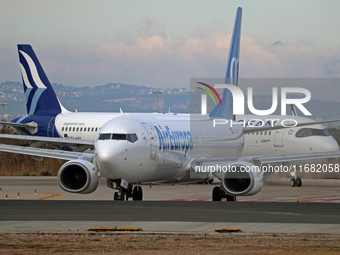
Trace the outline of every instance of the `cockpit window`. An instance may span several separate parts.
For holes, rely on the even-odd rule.
[[[131,142],[132,143],[136,142],[138,139],[136,134],[127,134],[127,140]]]
[[[104,133],[100,134],[100,135],[98,139],[101,140],[107,140],[111,139],[111,134],[107,133]]]
[[[128,140],[126,139],[127,135],[125,134],[114,134],[116,133],[112,134],[112,138],[110,139],[115,140]]]
[[[325,129],[317,129],[307,128],[303,128],[296,132],[296,137],[301,137],[318,136],[330,136],[330,133]]]
[[[101,135],[100,133],[98,140],[126,140],[132,143],[136,142],[138,139],[137,135],[133,133],[134,134],[124,134],[112,133],[114,134],[106,133],[102,133]]]

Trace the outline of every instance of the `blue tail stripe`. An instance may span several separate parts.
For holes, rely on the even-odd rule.
[[[38,88],[35,92],[33,97],[29,113],[29,115],[33,115],[36,111],[37,106],[40,98],[42,94],[46,89],[44,88]]]
[[[237,10],[231,42],[229,53],[228,63],[226,71],[225,82],[227,84],[231,84],[237,86],[238,84],[239,55],[240,47],[241,26],[242,16],[242,9],[240,6]],[[231,93],[228,89],[224,89],[223,93],[222,102],[222,106],[219,102],[212,111],[209,116],[212,117],[216,117],[228,119],[235,119],[233,112],[233,98]]]
[[[30,95],[31,92],[33,88],[27,88],[24,94],[25,96],[25,100],[27,108],[28,113],[29,112],[29,108],[28,105],[29,107],[28,103]]]
[[[20,123],[29,116],[27,115],[25,116],[23,116],[19,118],[16,122],[16,123]]]

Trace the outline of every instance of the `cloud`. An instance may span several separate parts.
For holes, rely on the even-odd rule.
[[[103,1],[81,0],[61,0],[57,1],[51,0],[35,0],[34,4],[25,0],[17,0],[10,3],[4,1],[0,2],[0,13],[5,14],[23,13],[32,12],[36,13],[49,11],[53,12],[63,10],[77,11],[82,10],[101,10],[109,8],[123,7],[130,6],[142,6],[142,3],[114,2]]]
[[[86,44],[82,43],[48,46],[39,45],[35,50],[51,81],[76,86],[93,86],[113,82],[119,82],[157,87],[182,87],[189,86],[189,79],[197,77],[223,77],[225,72],[231,34],[222,32],[219,28],[202,28],[186,37],[166,34],[164,27],[157,20],[148,17],[98,44]],[[322,45],[317,45],[307,41],[295,43],[285,42],[273,42],[262,36],[252,37],[243,35],[241,40],[240,77],[265,78],[326,77],[340,77],[340,48],[329,48]],[[0,76],[7,77],[3,74],[0,68]]]

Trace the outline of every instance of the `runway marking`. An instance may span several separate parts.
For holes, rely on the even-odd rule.
[[[271,200],[262,199],[237,199],[237,202],[296,202],[296,200],[292,199]],[[299,202],[306,202],[306,203],[310,202],[327,203],[340,203],[340,200],[331,200],[313,199],[307,198],[301,199],[301,197]],[[178,202],[184,201],[182,202],[189,201],[208,201],[206,202],[213,201],[210,199],[172,199],[166,201],[180,201]],[[223,200],[220,202],[227,202],[229,201]],[[326,196],[329,197],[334,197],[332,196]]]
[[[338,195],[329,195],[329,196],[311,197],[304,197],[306,198],[300,197],[300,202],[321,202],[336,203],[340,203],[340,201],[339,199],[335,200],[327,199],[322,199],[325,198],[335,198],[340,196]],[[296,201],[296,199],[283,199],[274,201],[272,202],[287,202]]]
[[[56,197],[61,196],[63,195],[61,194],[53,194],[53,192],[51,196],[49,196],[37,199],[38,200],[44,200]]]
[[[37,200],[44,200],[60,196],[62,196],[62,194],[48,193],[36,193],[39,195],[48,195],[48,196],[36,199]],[[34,196],[38,196],[36,194],[29,192],[20,192],[20,195],[28,195],[26,194],[30,195],[34,194]],[[16,196],[16,199],[25,200],[27,200],[27,198],[22,198],[22,196],[20,196],[20,198]],[[6,194],[16,194],[17,196],[18,192],[6,192]],[[13,199],[12,197],[11,199]]]

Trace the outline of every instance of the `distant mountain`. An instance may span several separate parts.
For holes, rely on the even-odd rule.
[[[118,112],[120,107],[125,112],[156,112],[156,96],[152,92],[160,90],[164,93],[159,95],[159,112],[168,112],[170,107],[171,112],[179,113],[200,112],[200,101],[199,97],[190,97],[190,90],[184,88],[166,89],[161,89],[143,86],[131,85],[120,83],[111,83],[105,85],[93,87],[75,87],[58,84],[52,84],[60,100],[64,107],[71,111],[77,110],[81,112],[87,111],[91,112],[95,111],[106,112]],[[9,103],[5,110],[6,118],[10,120],[15,117],[26,114],[24,93],[22,84],[18,82],[8,81],[0,84],[0,103]],[[329,102],[314,100],[313,99],[304,106],[313,114],[311,118],[328,119],[340,118],[340,102]],[[254,107],[258,109],[266,109],[270,108],[272,101],[270,96],[254,96]],[[213,105],[208,105],[208,111],[212,109]],[[287,114],[290,114],[290,109],[287,109]],[[275,114],[281,114],[278,110]]]
[[[156,112],[156,95],[152,92],[161,90],[164,93],[159,95],[159,112],[168,112],[170,106],[171,112],[181,113],[185,113],[189,112],[190,99],[190,91],[183,88],[169,89],[158,89],[144,86],[130,85],[119,83],[111,83],[105,85],[93,87],[75,87],[58,84],[52,84],[61,102],[65,108],[71,111],[83,111],[92,112],[96,111],[105,112],[117,112],[120,108],[125,112]],[[26,114],[24,93],[22,84],[18,82],[5,82],[0,84],[0,102],[8,103],[5,112],[9,119],[15,117]]]

